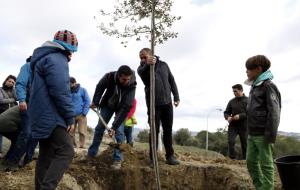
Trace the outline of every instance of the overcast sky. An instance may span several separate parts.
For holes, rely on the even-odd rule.
[[[157,47],[156,54],[169,64],[178,86],[181,101],[180,106],[174,109],[174,129],[188,128],[192,131],[206,130],[208,120],[209,131],[213,131],[226,125],[222,112],[218,111],[219,108],[224,110],[228,102],[233,96],[231,86],[237,83],[243,83],[246,78],[245,61],[251,56],[259,54],[265,54],[272,62],[271,70],[275,76],[274,80],[282,94],[282,115],[279,130],[290,132],[300,132],[299,116],[300,110],[299,88],[300,84],[300,39],[299,35],[300,27],[300,1],[291,0],[176,0],[172,11],[174,15],[182,16],[181,20],[175,23],[173,30],[179,32],[178,38]],[[70,63],[70,75],[75,77],[80,84],[87,89],[92,99],[95,87],[101,77],[107,72],[115,70],[121,65],[126,64],[136,70],[139,64],[138,52],[142,47],[149,47],[148,41],[136,42],[131,42],[126,49],[116,39],[103,35],[97,27],[97,22],[92,18],[95,16],[99,17],[98,10],[103,9],[110,9],[115,1],[111,0],[28,0],[24,1],[10,0],[0,0],[0,53],[0,78],[1,84],[8,74],[17,75],[26,58],[46,40],[51,40],[57,30],[68,29],[77,35],[79,42],[79,49]],[[146,129],[146,112],[143,85],[138,76],[138,83],[136,96],[138,103],[137,111],[138,127]],[[90,111],[88,115],[88,125],[95,127],[97,120],[96,115]],[[249,94],[249,88],[244,85],[245,95]]]

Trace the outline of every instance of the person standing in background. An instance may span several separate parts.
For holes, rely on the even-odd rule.
[[[228,141],[229,157],[232,159],[236,159],[235,142],[237,135],[239,135],[242,151],[242,159],[244,160],[246,159],[247,139],[247,129],[246,122],[247,116],[246,111],[248,99],[244,94],[243,92],[243,88],[241,84],[237,84],[233,86],[232,85],[232,89],[235,97],[228,102],[226,109],[224,112],[224,116],[226,120],[227,120],[229,124],[228,129]]]
[[[137,124],[137,121],[134,114],[135,114],[135,113],[137,102],[135,98],[134,101],[129,113],[127,117],[127,120],[125,121],[124,132],[127,144],[128,144],[133,147],[133,140],[132,136],[133,130],[133,126]]]
[[[88,94],[86,89],[82,87],[81,86],[81,85],[77,83],[76,79],[73,77],[70,78],[70,85],[72,96],[72,101],[75,109],[75,113],[76,117],[75,118],[74,133],[71,134],[73,141],[74,148],[75,147],[77,147],[75,136],[77,126],[78,127],[79,135],[79,148],[84,148],[87,131],[87,120],[86,115],[88,114],[89,110],[90,102],[91,102]]]

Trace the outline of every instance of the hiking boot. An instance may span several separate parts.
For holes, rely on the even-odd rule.
[[[174,156],[170,156],[166,161],[167,164],[170,165],[179,165],[180,163]]]
[[[121,161],[114,161],[111,167],[112,167],[112,169],[116,170],[120,170],[121,168]]]
[[[14,171],[12,172],[19,170],[19,167],[17,162],[15,162],[6,160],[4,161],[0,164],[0,171],[6,172],[10,171]]]
[[[15,171],[19,170],[19,166],[18,162],[10,161],[8,161],[7,164],[8,167],[7,167],[6,171],[11,171],[15,172]]]

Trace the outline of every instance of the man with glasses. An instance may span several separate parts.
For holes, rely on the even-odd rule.
[[[226,120],[227,120],[229,124],[228,131],[228,137],[229,157],[232,159],[236,159],[237,157],[235,149],[235,140],[237,136],[239,134],[242,151],[242,159],[244,160],[246,159],[247,139],[247,131],[246,120],[247,116],[246,114],[246,110],[248,99],[244,94],[243,92],[243,88],[241,84],[237,84],[233,86],[232,85],[233,92],[235,97],[229,101],[225,111],[224,112],[224,116]]]

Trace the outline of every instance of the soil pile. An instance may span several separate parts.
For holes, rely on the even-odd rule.
[[[154,170],[150,167],[148,151],[137,150],[127,145],[123,147],[123,157],[122,168],[118,170],[111,169],[112,161],[113,148],[109,147],[98,156],[94,158],[86,158],[86,150],[78,151],[76,157],[59,185],[58,189],[87,190],[147,190],[156,189],[156,184],[154,174]],[[195,154],[186,152],[175,155],[180,159],[181,164],[177,166],[170,166],[165,163],[162,155],[159,156],[159,165],[161,185],[162,189],[179,190],[212,190],[216,189],[233,190],[254,189],[244,161],[234,161],[220,155],[212,158],[208,156]],[[0,189],[9,189],[13,190],[20,189],[24,190],[29,189],[34,189],[34,163],[14,173],[0,173]],[[280,183],[277,175],[276,182],[276,189],[280,189]]]

